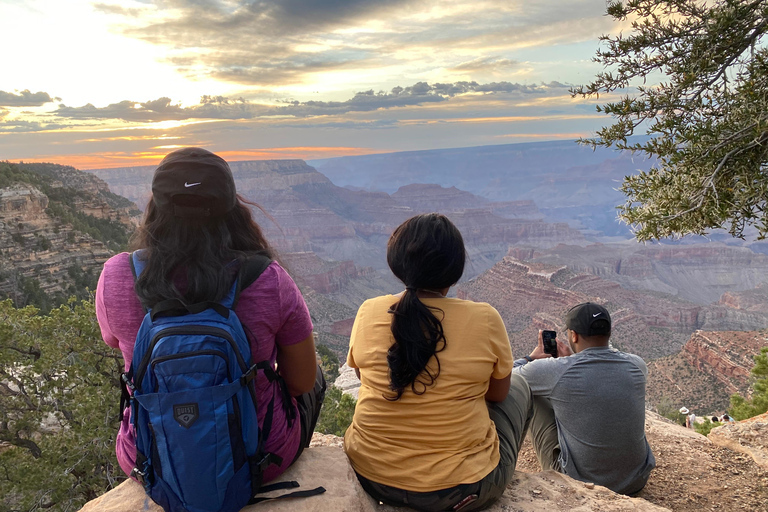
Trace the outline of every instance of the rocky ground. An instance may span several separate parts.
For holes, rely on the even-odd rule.
[[[655,454],[657,465],[646,487],[638,496],[658,505],[677,511],[708,511],[737,510],[768,511],[768,467],[762,467],[749,455],[718,446],[703,436],[685,428],[665,424],[667,420],[650,412],[646,429],[649,442]],[[539,465],[532,447],[527,439],[519,456],[518,470],[532,472],[539,471]]]

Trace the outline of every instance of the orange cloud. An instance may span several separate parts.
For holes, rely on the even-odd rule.
[[[280,148],[267,148],[251,150],[243,150],[221,151],[216,153],[230,161],[247,160],[282,159],[305,159],[330,158],[342,156],[354,156],[386,152],[380,149],[349,147],[284,147]]]
[[[593,132],[586,132],[564,133],[521,133],[498,135],[497,138],[515,138],[538,139],[545,139],[549,140],[562,139],[575,139],[583,137],[589,137],[595,134]]]
[[[136,152],[103,152],[86,154],[64,155],[46,155],[29,159],[25,157],[24,162],[51,162],[64,165],[69,165],[79,169],[91,169],[155,165],[170,151],[181,146],[157,146],[150,151]],[[297,159],[304,159],[329,158],[343,156],[352,156],[386,152],[380,149],[349,147],[309,147],[300,147],[267,148],[248,150],[215,151],[218,154],[229,161],[250,160]]]

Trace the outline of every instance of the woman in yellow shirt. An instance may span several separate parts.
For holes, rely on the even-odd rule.
[[[513,474],[520,445],[531,414],[531,392],[523,378],[511,374],[513,360],[505,327],[497,311],[488,304],[445,297],[449,289],[463,274],[466,254],[460,231],[444,216],[436,213],[415,216],[398,227],[388,242],[387,261],[394,275],[404,283],[406,290],[397,296],[389,295],[368,300],[358,310],[351,336],[347,364],[355,369],[362,382],[355,414],[344,440],[345,450],[364,489],[374,498],[390,505],[407,506],[424,511],[457,510],[467,511],[484,509],[500,497]]]

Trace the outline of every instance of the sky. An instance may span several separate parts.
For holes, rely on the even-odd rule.
[[[232,160],[315,158],[587,137],[611,120],[595,111],[596,99],[571,98],[569,88],[587,83],[603,68],[592,61],[601,34],[615,34],[628,27],[604,15],[607,0],[279,0],[0,0],[4,44],[0,65],[0,160],[56,162],[86,169],[154,164],[177,147],[201,146]]]

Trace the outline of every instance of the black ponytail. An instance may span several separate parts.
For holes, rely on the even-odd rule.
[[[399,301],[391,306],[390,311],[392,315],[391,330],[395,341],[388,351],[387,359],[390,377],[390,389],[396,393],[387,400],[398,400],[409,386],[415,394],[423,394],[436,380],[440,372],[440,364],[437,354],[445,348],[446,340],[442,325],[442,312],[439,308],[426,306],[418,297],[418,289],[433,291],[447,288],[458,282],[463,272],[466,256],[463,240],[457,228],[443,215],[433,213],[412,217],[398,227],[390,238],[387,249],[387,261],[394,275],[407,286]],[[435,366],[428,364],[434,355]],[[434,312],[441,313],[439,319]]]

